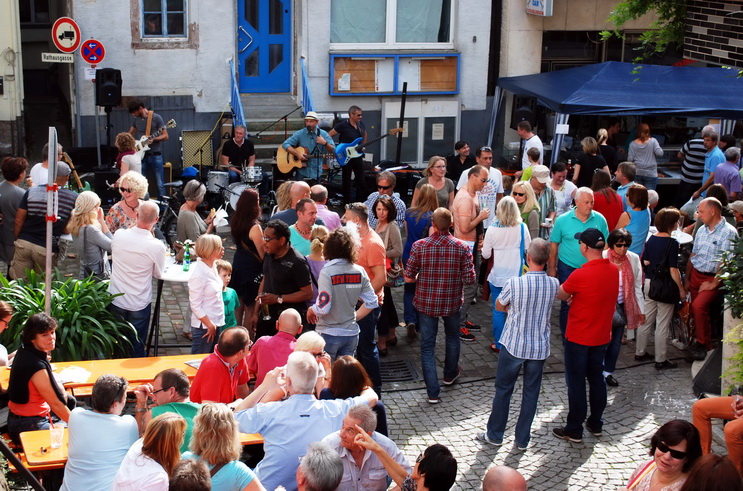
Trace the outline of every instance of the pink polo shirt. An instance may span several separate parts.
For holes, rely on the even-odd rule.
[[[247,360],[249,372],[256,375],[256,387],[261,384],[267,372],[277,367],[286,365],[289,355],[294,351],[296,344],[296,339],[290,334],[283,332],[279,332],[273,336],[264,336],[259,338],[252,347],[248,356]]]

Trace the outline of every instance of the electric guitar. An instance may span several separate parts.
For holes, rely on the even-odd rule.
[[[309,149],[305,147],[291,147],[300,154],[300,158],[297,157],[289,152],[281,146],[279,146],[277,152],[276,161],[279,171],[283,173],[289,173],[292,169],[297,168],[306,167],[306,161],[301,160],[301,157],[307,155],[309,159],[316,158],[334,158],[335,154],[331,153],[317,154],[310,154]]]
[[[340,144],[336,145],[335,156],[340,166],[345,166],[348,160],[355,158],[364,156],[364,146],[362,145],[363,137],[359,137],[350,143]],[[387,137],[393,135],[403,132],[403,128],[396,128],[389,130],[389,133],[368,141],[365,145],[369,145]]]
[[[177,125],[174,119],[172,119],[167,122],[165,126],[161,128],[154,133],[149,136],[142,136],[139,141],[135,142],[135,149],[136,153],[140,160],[144,158],[144,154],[149,150],[149,141],[157,137],[167,128],[175,128]]]

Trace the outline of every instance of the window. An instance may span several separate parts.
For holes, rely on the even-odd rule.
[[[330,42],[338,47],[361,44],[382,47],[398,47],[402,45],[413,47],[431,45],[438,49],[451,46],[451,34],[452,0],[366,0],[362,2],[355,0],[333,0],[331,5]]]
[[[142,0],[142,23],[143,21],[142,29],[143,37],[185,37],[186,33],[185,28],[186,24],[186,0]]]
[[[26,24],[50,24],[50,17],[49,0],[21,0],[19,3],[19,14],[20,22]]]

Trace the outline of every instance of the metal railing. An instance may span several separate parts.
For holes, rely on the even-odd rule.
[[[239,87],[237,82],[235,69],[233,60],[229,59],[229,65],[231,80],[231,95],[230,104],[234,117],[234,125],[245,125],[245,120],[244,113],[240,96]]]

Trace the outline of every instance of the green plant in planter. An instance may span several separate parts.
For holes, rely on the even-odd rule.
[[[735,319],[743,318],[743,238],[739,237],[733,241],[733,250],[723,252],[720,277],[726,292],[726,305]],[[743,385],[743,324],[737,324],[725,337],[725,342],[739,345],[737,353],[728,359],[732,362],[731,368],[722,375],[737,386]]]
[[[132,347],[128,335],[136,336],[136,331],[132,325],[109,312],[107,307],[115,296],[108,292],[108,283],[89,278],[82,280],[71,278],[64,281],[58,270],[54,271],[52,283],[51,316],[58,321],[56,346],[52,357],[57,361],[68,361],[116,358],[130,356]],[[19,348],[21,341],[21,332],[28,318],[33,314],[44,312],[45,294],[44,276],[31,271],[27,280],[17,280],[9,281],[0,275],[0,299],[13,305],[14,315],[7,329],[0,337],[9,352]]]

